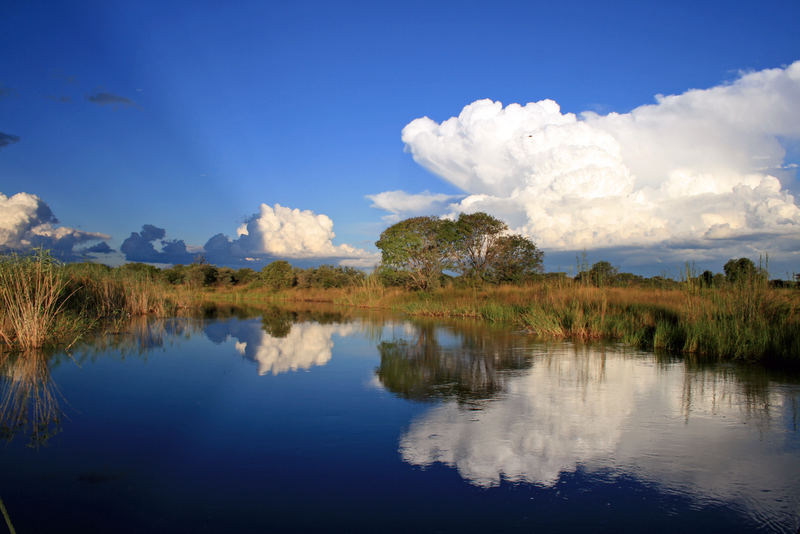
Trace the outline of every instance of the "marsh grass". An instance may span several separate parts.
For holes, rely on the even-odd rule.
[[[433,291],[384,293],[378,297],[361,294],[357,289],[348,297],[347,303],[367,304],[415,316],[446,317],[476,317],[492,323],[504,323],[544,339],[570,339],[578,341],[612,340],[643,349],[689,354],[708,359],[800,361],[800,292],[793,289],[776,289],[768,287],[765,276],[751,276],[735,283],[716,288],[701,287],[693,277],[687,277],[678,289],[662,289],[638,287],[596,287],[580,282],[535,283],[525,286],[489,286],[482,288],[445,288]]]
[[[571,339],[577,341],[611,340],[642,349],[697,356],[707,360],[774,360],[800,362],[800,293],[795,289],[777,289],[769,287],[763,275],[754,275],[720,287],[704,287],[688,271],[686,279],[670,288],[646,287],[597,287],[586,282],[566,279],[546,280],[526,285],[456,287],[452,286],[426,291],[409,291],[395,287],[384,287],[375,276],[367,276],[359,286],[348,288],[293,288],[273,290],[257,285],[236,289],[206,289],[189,294],[189,301],[209,303],[220,302],[250,305],[309,303],[383,310],[420,317],[445,318],[473,318],[522,330],[543,339]]]
[[[718,287],[704,287],[689,269],[683,282],[670,288],[635,287],[595,287],[585,280],[547,279],[527,285],[448,287],[427,291],[408,291],[398,287],[384,287],[377,275],[365,276],[359,285],[346,288],[292,288],[276,290],[254,283],[234,288],[213,288],[194,285],[172,285],[151,274],[90,264],[60,265],[43,252],[23,259],[15,256],[0,258],[0,348],[23,350],[53,344],[67,345],[85,333],[110,323],[116,330],[133,317],[147,315],[170,317],[182,310],[224,303],[239,306],[260,306],[285,303],[308,303],[392,311],[414,316],[473,318],[500,325],[508,325],[544,339],[615,340],[638,348],[695,355],[708,359],[782,360],[800,363],[800,290],[770,288],[762,271]]]
[[[24,351],[51,346],[68,347],[84,335],[104,325],[117,323],[131,317],[145,315],[167,316],[175,314],[179,307],[196,301],[184,288],[167,292],[165,283],[144,273],[114,269],[94,264],[60,264],[42,250],[31,256],[0,256],[0,349]]]
[[[30,257],[11,256],[0,263],[0,304],[2,304],[2,320],[0,335],[5,342],[26,350],[42,348],[52,337],[61,337],[75,332],[75,323],[61,313],[72,293],[65,291],[66,281],[63,273],[52,259],[41,251],[36,256]]]

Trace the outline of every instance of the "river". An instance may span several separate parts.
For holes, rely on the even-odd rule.
[[[436,322],[315,310],[230,310],[209,311],[202,317],[140,320],[124,333],[108,333],[68,353],[2,357],[0,495],[17,532],[580,532],[796,532],[800,523],[800,382],[797,377],[752,365],[704,364],[609,344],[540,343],[521,333],[470,322]]]

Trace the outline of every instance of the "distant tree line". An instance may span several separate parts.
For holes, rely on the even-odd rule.
[[[773,287],[779,288],[800,287],[800,274],[793,274],[794,280],[769,280],[768,270],[762,266],[758,266],[748,258],[729,259],[723,266],[723,273],[717,273],[707,270],[698,275],[692,273],[690,268],[686,276],[686,280],[696,283],[702,287],[715,287],[720,288],[749,283],[768,284]],[[579,260],[579,269],[575,281],[588,285],[597,286],[625,287],[630,286],[668,288],[678,288],[682,282],[663,276],[645,277],[630,273],[620,272],[607,261],[599,261],[588,267]]]
[[[521,284],[536,281],[604,287],[638,287],[668,289],[680,287],[681,281],[665,276],[646,277],[631,273],[621,272],[608,261],[599,261],[589,266],[585,253],[577,262],[577,274],[573,277],[563,272],[543,273],[543,252],[529,239],[521,235],[510,233],[506,223],[486,213],[461,214],[455,219],[443,219],[432,216],[408,218],[392,225],[382,232],[376,246],[381,252],[381,262],[369,277],[384,287],[404,287],[410,289],[434,289],[443,285],[470,286],[486,284]],[[305,268],[294,267],[286,260],[273,261],[259,271],[249,268],[235,269],[210,265],[201,258],[191,264],[161,269],[146,263],[128,263],[116,268],[119,272],[191,287],[227,287],[258,286],[276,290],[295,288],[343,288],[363,285],[368,275],[364,271],[350,267],[327,265]],[[721,274],[707,270],[698,275],[688,268],[683,281],[690,281],[702,287],[727,287],[738,284],[763,283],[775,287],[800,287],[800,274],[793,274],[793,280],[769,280],[767,269],[746,257],[726,261]],[[99,270],[111,271],[111,267],[95,264],[72,264]]]
[[[123,275],[130,275],[149,279],[155,281],[162,281],[171,285],[181,285],[193,287],[241,287],[245,286],[266,287],[276,290],[295,287],[304,288],[339,288],[361,285],[366,276],[363,271],[350,267],[323,265],[304,269],[293,266],[285,260],[277,260],[265,266],[260,272],[249,268],[234,269],[226,267],[219,267],[203,262],[198,262],[187,265],[178,264],[164,269],[145,263],[128,263],[114,269],[101,264],[68,264],[66,268],[77,269],[88,269],[108,274],[115,270]]]

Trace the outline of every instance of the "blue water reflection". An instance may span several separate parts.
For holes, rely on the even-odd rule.
[[[83,531],[146,532],[394,532],[635,531],[796,531],[800,501],[800,442],[797,380],[754,367],[696,365],[612,346],[543,345],[516,333],[465,323],[457,325],[277,309],[257,315],[234,311],[135,323],[131,332],[107,335],[71,355],[43,356],[35,366],[23,359],[0,356],[6,411],[0,411],[6,443],[0,454],[0,492],[18,532]],[[33,409],[45,390],[60,412],[58,431],[33,440]]]

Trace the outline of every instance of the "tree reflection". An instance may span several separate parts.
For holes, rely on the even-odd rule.
[[[36,447],[44,445],[49,439],[60,431],[62,414],[59,404],[59,393],[50,375],[48,363],[49,358],[44,353],[31,351],[17,354],[0,354],[0,373],[2,373],[2,392],[0,396],[0,437],[9,442],[18,434],[29,435],[29,446]]]
[[[510,335],[497,333],[490,335],[486,330],[479,328],[466,328],[458,332],[456,343],[445,347],[438,340],[443,331],[431,323],[416,324],[412,339],[394,339],[390,341],[383,341],[377,346],[382,361],[375,372],[382,385],[392,392],[404,398],[423,401],[454,397],[460,402],[472,402],[492,398],[503,389],[510,370],[524,369],[530,365],[528,357],[521,351],[512,349],[513,342]],[[517,337],[516,346],[521,341]]]
[[[723,501],[737,503],[754,514],[789,521],[800,504],[800,465],[797,461],[796,440],[799,387],[758,367],[698,365],[680,361],[655,363],[651,355],[609,348],[565,345],[555,350],[539,349],[532,357],[533,365],[525,371],[508,375],[503,393],[477,411],[452,400],[441,403],[414,421],[400,440],[399,451],[405,462],[423,467],[437,462],[454,467],[470,483],[485,487],[498,486],[503,480],[549,486],[557,484],[564,474],[583,470],[597,477],[632,476],[695,499],[702,504]]]

